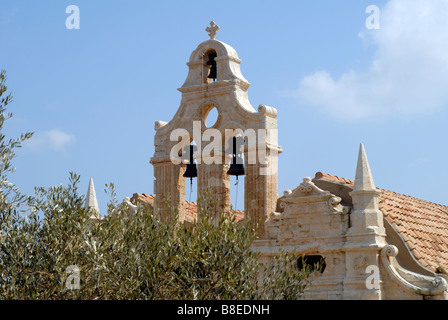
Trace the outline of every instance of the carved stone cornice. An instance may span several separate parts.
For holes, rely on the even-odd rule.
[[[156,164],[165,163],[171,163],[172,165],[172,161],[170,157],[171,156],[160,156],[158,157],[154,157],[150,158],[150,163],[154,165]]]
[[[216,94],[224,94],[230,92],[228,91],[233,91],[240,88],[245,91],[250,87],[250,83],[243,81],[239,79],[234,79],[230,80],[223,80],[215,82],[208,84],[203,84],[186,86],[176,89],[185,95],[188,94],[195,94],[201,95],[205,94],[209,95]]]

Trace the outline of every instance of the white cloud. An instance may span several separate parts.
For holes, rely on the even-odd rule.
[[[27,141],[24,145],[34,149],[51,149],[57,151],[63,151],[69,145],[75,142],[75,136],[71,134],[68,134],[60,130],[55,129],[53,130],[46,131],[39,133],[35,133],[31,139]]]
[[[305,77],[293,94],[303,104],[317,108],[331,116],[352,120],[374,116],[402,116],[417,115],[437,110],[448,105],[448,0],[390,0],[380,12],[381,30],[364,30],[360,32],[360,38],[374,45],[376,50],[372,60],[366,71],[347,71],[336,80],[325,70],[318,71]]]

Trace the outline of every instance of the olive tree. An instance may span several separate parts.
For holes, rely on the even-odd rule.
[[[7,92],[6,80],[7,78],[5,70],[1,70],[0,73],[0,210],[11,210],[16,209],[19,205],[27,200],[26,196],[21,194],[16,186],[11,182],[9,180],[8,175],[16,171],[11,162],[16,155],[15,149],[20,148],[22,143],[32,137],[33,133],[28,132],[23,134],[18,138],[11,139],[7,139],[4,133],[4,128],[5,122],[13,116],[13,113],[8,111],[8,106],[13,100],[12,94]]]
[[[237,222],[231,213],[222,212],[218,218],[208,214],[210,208],[198,206],[197,222],[189,226],[178,222],[175,216],[167,219],[161,211],[157,211],[148,205],[140,204],[134,214],[124,206],[114,208],[114,212],[99,219],[92,219],[83,206],[84,197],[77,192],[78,175],[72,173],[67,187],[36,188],[31,212],[26,215],[18,213],[2,214],[0,222],[2,230],[0,252],[0,299],[179,299],[191,300],[196,299],[299,299],[309,285],[309,275],[313,271],[310,266],[298,270],[296,262],[297,256],[293,253],[280,252],[271,265],[265,266],[260,262],[258,253],[250,248],[256,234],[250,221]],[[74,269],[79,280],[78,286],[74,288],[68,282]],[[261,271],[263,276],[260,284],[258,277]]]
[[[12,114],[6,112],[6,107],[12,100],[11,94],[4,96],[7,90],[5,71],[0,74],[0,261],[0,299],[125,299],[129,300],[148,299],[299,299],[310,285],[309,276],[315,270],[309,266],[299,269],[296,264],[297,254],[282,252],[268,265],[260,263],[260,255],[251,248],[257,232],[249,219],[237,222],[231,212],[221,212],[217,216],[210,213],[217,210],[207,193],[198,201],[197,220],[193,225],[187,225],[179,222],[176,216],[163,214],[171,209],[167,206],[162,210],[155,210],[151,205],[139,203],[136,212],[128,210],[127,205],[117,206],[114,184],[106,185],[111,195],[111,200],[108,206],[110,214],[98,219],[84,209],[85,196],[78,191],[80,176],[71,172],[67,186],[49,187],[36,187],[34,196],[24,196],[7,178],[14,170],[10,162],[15,157],[14,149],[20,147],[21,143],[31,137],[32,133],[23,134],[20,138],[7,140],[1,129]]]

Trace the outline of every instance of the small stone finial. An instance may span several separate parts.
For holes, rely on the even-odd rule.
[[[208,32],[208,36],[209,35],[211,40],[214,40],[216,36],[217,32],[220,28],[214,21],[211,21],[210,23],[210,27],[208,27],[204,30]]]
[[[361,143],[360,145],[356,173],[353,191],[369,191],[376,190],[369,164],[363,144]]]
[[[98,218],[100,217],[100,213],[97,199],[96,194],[94,187],[93,179],[91,177],[90,179],[86,198],[85,209],[88,210],[92,210],[92,218]]]

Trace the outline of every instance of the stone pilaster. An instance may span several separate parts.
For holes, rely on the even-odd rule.
[[[252,222],[258,225],[258,237],[263,238],[265,235],[265,229],[264,224],[270,214],[276,210],[278,195],[278,155],[279,151],[266,148],[266,159],[258,159],[257,164],[249,164],[247,161],[248,157],[246,151],[245,162],[246,162],[245,167],[246,174],[245,181],[245,215],[250,217]]]
[[[156,197],[155,208],[156,210],[160,210],[163,216],[173,216],[178,213],[178,220],[182,223],[185,219],[185,179],[183,175],[185,171],[185,166],[173,164],[171,161],[158,162],[152,160],[154,171],[154,192]]]
[[[229,166],[225,164],[225,157],[223,156],[222,163],[218,164],[213,163],[211,164],[202,163],[198,165],[198,197],[204,197],[208,191],[208,201],[213,209],[214,212],[210,212],[207,214],[214,214],[215,216],[223,211],[229,212],[231,208],[230,197],[230,178],[227,172],[229,170]]]

